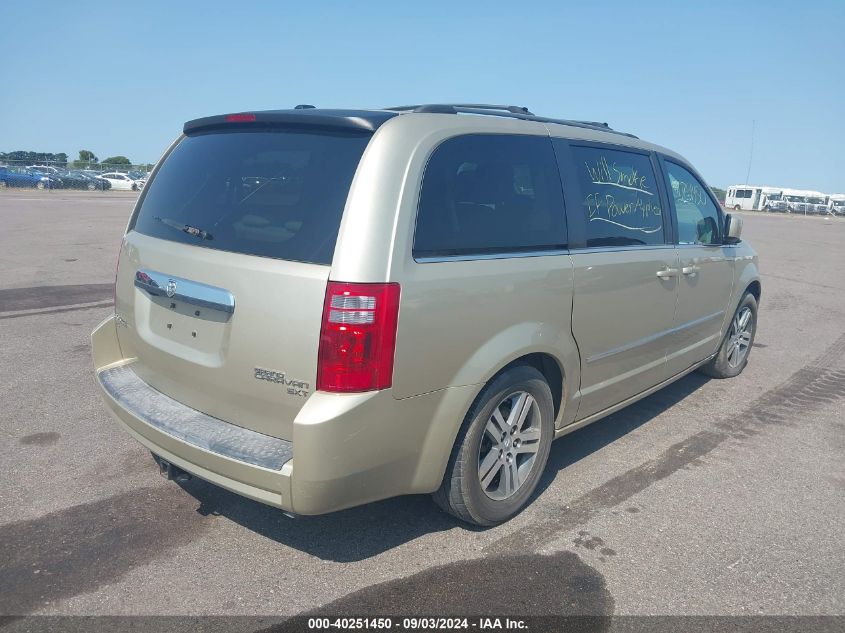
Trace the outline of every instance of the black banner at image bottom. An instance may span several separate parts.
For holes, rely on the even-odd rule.
[[[840,633],[845,630],[845,616],[526,616],[380,616],[366,617],[362,616],[313,615],[292,617],[254,616],[0,616],[0,630],[4,633],[175,633],[306,633],[340,631],[418,632],[433,631],[463,631],[555,633],[746,633]]]

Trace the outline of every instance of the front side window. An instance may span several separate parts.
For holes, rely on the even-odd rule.
[[[480,134],[460,136],[447,140],[435,149],[426,167],[421,188],[413,250],[415,258],[513,253],[562,249],[566,247],[567,239],[561,185],[551,141],[546,137]]]
[[[648,155],[611,148],[600,148],[589,146],[572,146],[580,206],[575,213],[582,215],[586,225],[586,247],[653,245],[665,244],[662,208],[654,171]]]
[[[673,199],[678,226],[678,244],[697,244],[712,245],[721,243],[719,210],[698,179],[685,168],[667,160],[663,162],[668,190]],[[745,190],[750,194],[752,190]]]

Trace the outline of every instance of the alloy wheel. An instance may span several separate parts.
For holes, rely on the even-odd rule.
[[[738,367],[743,361],[747,355],[751,340],[753,328],[753,315],[750,308],[746,307],[737,312],[732,322],[728,341],[727,356],[727,360],[729,365],[734,368]]]
[[[542,433],[539,408],[533,396],[526,391],[519,391],[504,398],[496,407],[486,425],[479,449],[478,462],[478,475],[482,490],[490,498],[498,501],[506,499],[514,495],[529,477],[535,463]]]

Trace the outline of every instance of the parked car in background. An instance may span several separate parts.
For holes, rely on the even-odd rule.
[[[88,178],[73,173],[68,171],[59,171],[49,177],[56,177],[60,182],[63,189],[95,189],[91,182]]]
[[[59,175],[60,172],[63,171],[56,167],[47,165],[31,165],[26,167],[26,169],[43,173],[49,175]]]
[[[815,194],[805,195],[806,213],[817,214],[826,214],[828,209],[826,200],[824,194],[815,191]]]
[[[145,184],[146,184],[147,174],[137,171],[131,171],[127,173],[138,185],[138,189],[142,189]]]
[[[130,190],[135,191],[139,190],[143,187],[143,183],[140,184],[128,175],[128,174],[116,172],[108,172],[99,175],[99,177],[107,180],[110,184],[112,189],[119,190]]]
[[[775,211],[800,214],[822,214],[827,212],[824,193],[815,191],[791,189],[782,189],[781,195],[771,194],[766,195],[764,201],[762,209],[766,211]]]
[[[845,193],[838,194],[832,194],[828,196],[827,209],[828,213],[839,215],[845,215]]]
[[[0,188],[13,187],[46,189],[61,188],[61,183],[59,180],[40,172],[35,171],[19,167],[0,167]]]
[[[111,185],[109,181],[100,177],[97,173],[90,173],[80,170],[73,170],[68,173],[74,177],[82,179],[84,182],[84,186],[78,187],[90,190],[106,190],[111,189]]]

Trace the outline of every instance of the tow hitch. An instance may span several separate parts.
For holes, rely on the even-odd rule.
[[[192,478],[191,474],[174,465],[160,457],[154,454],[153,456],[159,468],[159,474],[168,480],[172,480],[178,482],[186,482]]]

